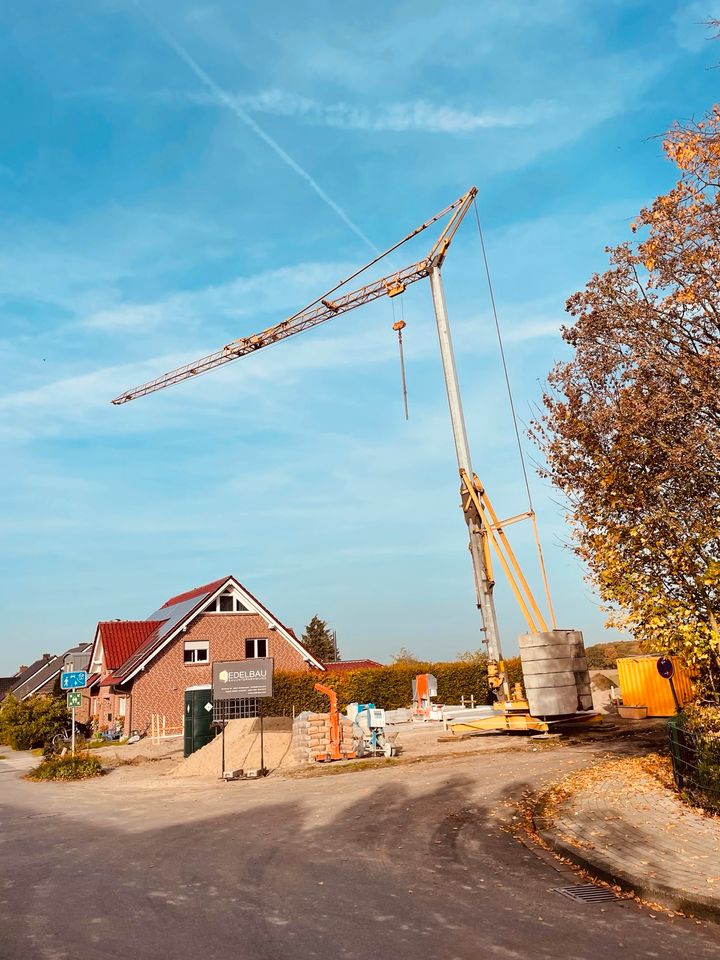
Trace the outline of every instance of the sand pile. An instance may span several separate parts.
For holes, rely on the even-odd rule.
[[[225,770],[260,769],[260,721],[256,719],[229,720],[225,732]],[[292,722],[291,718],[264,718],[264,765],[269,770],[293,765],[294,761],[291,752]],[[179,776],[202,776],[218,778],[221,774],[221,734],[214,740],[181,762],[172,774]]]

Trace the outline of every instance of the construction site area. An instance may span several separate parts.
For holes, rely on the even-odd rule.
[[[366,755],[392,757],[396,751],[397,732],[390,733],[394,721],[442,719],[451,736],[473,736],[488,733],[519,733],[549,737],[603,722],[594,705],[582,631],[557,625],[526,465],[476,201],[477,189],[473,188],[286,319],[258,333],[232,341],[219,350],[120,394],[111,402],[120,406],[182,383],[305,332],[375,300],[386,298],[401,305],[393,326],[397,336],[405,417],[408,411],[403,335],[405,327],[403,295],[410,285],[427,280],[430,290],[457,464],[461,508],[466,526],[481,640],[486,652],[488,703],[435,706],[438,682],[432,674],[419,674],[413,682],[412,713],[393,717],[381,702],[352,703],[340,706],[333,686],[315,685],[329,700],[329,712],[301,711],[286,730],[278,719],[268,729],[268,745],[291,735],[291,749],[278,748],[285,762],[336,762]],[[501,520],[482,481],[473,469],[441,271],[468,213],[473,213],[498,340],[498,363],[502,366],[517,444],[518,464],[527,497],[527,509]],[[187,689],[184,725],[186,757],[220,732],[220,772],[225,779],[265,775],[262,698],[272,697],[273,658],[247,659],[218,665],[211,688],[200,687]],[[511,681],[503,654],[494,591],[498,574],[509,587],[528,630],[518,638],[521,677]],[[394,261],[405,246],[423,239],[427,231],[437,236],[419,260],[351,289],[351,284],[381,265]],[[260,756],[251,763],[240,747],[238,757],[230,759],[231,744],[240,743],[227,725],[252,717],[260,718]],[[537,554],[537,575],[531,577],[522,566],[509,540],[508,529],[519,521],[530,525]],[[537,600],[530,581],[541,583],[545,610]],[[240,681],[227,688],[228,676]],[[677,665],[667,660],[671,675]],[[673,695],[677,704],[676,688],[670,678]],[[689,682],[683,696],[691,697]],[[218,675],[225,685],[219,693]]]
[[[0,580],[0,960],[679,960],[717,960],[720,884],[720,112],[707,83],[717,75],[720,16],[694,0],[673,0],[667,10],[641,3],[291,4],[193,0],[48,3],[4,4],[0,34],[2,238],[0,242],[0,391],[2,576]]]
[[[76,750],[75,720],[89,721],[97,736],[136,745],[150,732],[153,742],[182,736],[184,761],[174,773],[180,776],[215,776],[224,781],[255,779],[303,765],[332,764],[437,753],[436,746],[472,743],[483,737],[547,739],[582,735],[608,725],[602,714],[640,719],[649,716],[670,716],[693,698],[692,681],[675,657],[618,660],[619,678],[593,690],[582,630],[558,625],[541,541],[476,200],[477,188],[472,188],[281,322],[119,394],[111,403],[120,407],[198,377],[327,323],[375,300],[387,298],[393,306],[393,331],[397,336],[404,414],[409,417],[403,333],[406,329],[404,295],[410,285],[428,281],[457,466],[457,479],[479,621],[477,625],[484,693],[463,689],[460,702],[451,703],[432,672],[417,672],[409,689],[393,692],[390,704],[373,681],[380,676],[369,670],[364,688],[373,699],[341,703],[334,674],[344,663],[323,662],[235,577],[226,577],[171,597],[143,621],[99,621],[93,642],[77,649],[85,668],[67,662],[58,670],[72,710],[70,755]],[[517,463],[511,469],[524,487],[527,509],[502,519],[472,464],[442,272],[468,214],[474,223],[497,337],[497,361],[502,370],[517,449]],[[513,599],[527,630],[518,637],[519,659],[511,671],[503,654],[495,596],[498,576]],[[292,716],[272,698],[277,667],[284,674],[305,670],[317,673],[317,682],[292,696]],[[536,556],[532,573],[511,546],[509,530],[518,522],[529,526]],[[418,260],[399,268],[394,264],[407,246],[425,242],[433,237]],[[357,280],[392,263],[393,269],[356,287]],[[426,733],[439,722],[443,733],[433,738]]]

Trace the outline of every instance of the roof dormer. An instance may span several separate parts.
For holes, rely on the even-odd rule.
[[[229,585],[223,592],[209,602],[202,612],[205,613],[247,613],[251,612],[243,601],[238,590],[233,585]]]

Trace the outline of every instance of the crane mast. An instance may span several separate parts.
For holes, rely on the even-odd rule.
[[[461,495],[465,490],[465,478],[474,477],[469,448],[442,281],[441,268],[453,238],[478,193],[473,186],[461,197],[330,291],[289,318],[254,335],[238,338],[212,354],[180,367],[117,396],[111,403],[118,405],[189,379],[318,325],[367,303],[385,296],[393,297],[402,293],[408,285],[429,277],[459,473],[461,480]],[[494,582],[490,575],[486,537],[476,511],[464,510],[468,531],[477,602],[481,614],[490,665],[489,674],[493,687],[508,699],[509,688],[502,664],[502,655],[493,595]],[[349,292],[333,296],[341,287],[450,212],[451,217],[426,258]]]

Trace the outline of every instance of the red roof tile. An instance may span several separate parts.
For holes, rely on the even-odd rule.
[[[122,677],[113,674],[109,674],[102,677],[100,681],[100,687],[110,686],[122,683]]]
[[[368,659],[361,659],[357,660],[350,660],[334,662],[323,662],[326,671],[331,673],[335,672],[347,672],[355,670],[374,669],[382,668],[384,665],[376,661]]]
[[[204,594],[208,594],[212,593],[228,580],[232,578],[228,576],[205,585],[194,588],[191,590],[171,598],[163,604],[163,608],[168,607]]]
[[[121,667],[128,659],[165,621],[149,621],[116,621],[100,622],[98,625],[104,653],[104,667],[106,671],[113,671]]]

